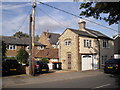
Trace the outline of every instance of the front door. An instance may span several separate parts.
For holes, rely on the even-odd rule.
[[[68,69],[71,69],[71,53],[69,53],[67,54],[68,58]]]

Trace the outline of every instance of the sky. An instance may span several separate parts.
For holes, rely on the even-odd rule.
[[[39,3],[38,1],[37,4],[35,16],[36,17],[35,22],[35,35],[39,35],[40,36],[42,32],[47,31],[54,33],[59,33],[59,34],[63,33],[66,28],[70,28],[77,29],[79,28],[78,24],[79,20],[80,19],[76,17],[65,13],[58,10],[52,8]],[[29,15],[31,14],[32,10],[32,2],[3,2],[1,6],[0,4],[0,9],[2,9],[1,15],[0,15],[2,18],[2,20],[0,20],[0,25],[2,25],[2,29],[0,34],[6,36],[11,36],[16,33],[16,32],[21,31],[24,33],[30,34],[29,33]],[[81,2],[54,2],[50,1],[52,2],[43,2],[45,3],[58,8],[74,14],[79,16],[80,12],[81,12],[80,7]],[[87,28],[102,32],[103,33],[108,36],[111,37],[117,34],[118,32],[113,31],[109,29],[105,28],[95,24],[88,21],[86,21],[86,26]],[[91,17],[89,18],[84,18],[93,21],[105,26],[112,28],[116,30],[118,30],[118,25],[115,24],[110,26],[105,21],[101,20],[97,20]]]

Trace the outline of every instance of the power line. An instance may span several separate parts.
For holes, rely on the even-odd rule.
[[[63,12],[76,17],[79,18],[83,19],[83,18],[79,16],[72,13],[70,13],[66,11],[53,6],[46,4],[42,2],[38,2],[40,3],[47,6],[55,9]],[[119,31],[114,29],[113,29],[109,27],[102,25],[98,23],[84,18],[84,20],[85,20],[98,25],[111,30],[117,32]]]
[[[68,27],[59,22],[54,18],[50,15],[48,14],[44,11],[38,7],[42,12],[51,18],[56,22],[65,28],[66,28]]]
[[[20,30],[25,22],[27,17],[30,15],[32,8],[30,10],[24,19],[24,20],[17,30],[18,32]]]

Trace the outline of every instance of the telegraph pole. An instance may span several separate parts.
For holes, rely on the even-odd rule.
[[[30,14],[29,21],[29,75],[32,75],[32,41],[31,28],[32,18],[32,14]]]
[[[30,59],[29,66],[30,74],[33,76],[35,76],[34,63],[34,36],[35,32],[34,34],[35,30],[35,12],[36,4],[36,0],[33,1],[32,10],[32,14],[30,16]]]

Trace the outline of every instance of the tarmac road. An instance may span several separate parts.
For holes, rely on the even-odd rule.
[[[65,72],[49,74],[39,76],[35,77],[28,77],[27,75],[27,78],[15,77],[9,77],[9,80],[11,79],[10,78],[12,78],[11,80],[13,80],[10,82],[14,81],[14,83],[12,84],[8,84],[4,82],[3,87],[6,88],[89,88],[93,89],[102,88],[120,88],[120,75],[104,74],[103,72],[99,71],[88,71],[84,72]],[[5,80],[4,78],[3,82]],[[27,80],[29,81],[26,81]]]

